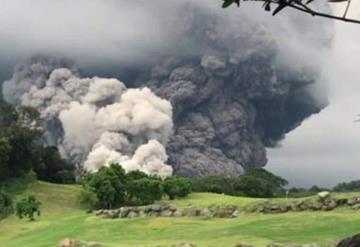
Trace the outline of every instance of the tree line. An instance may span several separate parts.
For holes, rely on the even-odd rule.
[[[82,183],[83,188],[79,197],[81,204],[89,211],[96,209],[109,209],[127,205],[145,205],[154,203],[154,201],[162,199],[165,194],[171,201],[178,197],[184,197],[192,192],[192,184],[189,178],[173,176],[164,179],[157,176],[147,174],[138,170],[125,173],[124,169],[119,164],[110,164],[112,165],[102,167],[95,173],[88,174],[83,178]]]

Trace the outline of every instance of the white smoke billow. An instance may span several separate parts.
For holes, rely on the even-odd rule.
[[[29,63],[16,67],[13,77],[3,83],[3,97],[9,103],[34,107],[39,110],[45,121],[45,142],[49,145],[56,145],[64,157],[83,164],[87,170],[96,170],[102,166],[117,162],[127,171],[140,170],[148,174],[156,174],[164,177],[172,175],[172,167],[166,164],[167,158],[166,152],[164,147],[172,133],[172,106],[168,101],[158,97],[147,87],[142,88],[128,89],[123,83],[116,79],[95,77],[91,78],[81,78],[74,70],[59,67],[53,62],[42,59],[35,59]]]

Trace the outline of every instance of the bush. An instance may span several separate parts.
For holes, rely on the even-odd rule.
[[[40,216],[40,208],[41,202],[37,200],[35,196],[31,195],[25,198],[24,198],[16,203],[16,215],[21,219],[25,217],[29,218],[30,222],[34,220],[36,215],[39,216]]]
[[[234,190],[247,196],[252,197],[273,197],[278,196],[284,194],[284,187],[288,182],[284,179],[269,172],[264,169],[253,169],[245,172],[245,174],[239,177],[234,186]]]
[[[192,187],[193,191],[202,192],[208,192],[222,194],[232,195],[236,194],[234,188],[234,184],[236,180],[236,178],[234,178],[222,175],[214,175],[212,176],[207,176],[193,180],[192,183]]]
[[[192,184],[189,178],[181,177],[172,176],[174,177],[169,177],[164,180],[164,185],[163,183],[164,188],[164,192],[168,195],[170,200],[174,200],[177,197],[184,197],[191,193],[192,189]]]
[[[334,191],[339,192],[345,192],[360,191],[360,180],[355,180],[353,181],[340,183],[333,188]]]
[[[245,174],[238,177],[230,177],[222,175],[209,176],[200,178],[193,181],[193,190],[200,192],[206,192],[219,193],[236,196],[263,197],[272,197],[281,195],[285,192],[284,187],[287,183],[286,180],[267,171],[263,169],[253,169],[245,172]]]
[[[84,187],[89,189],[95,193],[98,199],[100,207],[109,209],[115,207],[122,205],[125,201],[126,182],[126,178],[125,171],[119,165],[113,164],[108,167],[101,167],[96,173],[90,174],[84,179]]]
[[[11,197],[5,193],[4,192],[0,192],[0,219],[1,219],[13,212],[13,206]]]
[[[130,201],[135,199],[136,204],[151,204],[156,200],[162,199],[161,198],[163,193],[163,189],[161,180],[156,179],[149,177],[143,177],[145,178],[136,179],[128,181],[127,187],[127,191],[129,200]]]
[[[99,206],[99,200],[96,193],[89,188],[84,188],[80,193],[79,198],[80,204],[87,209],[88,212],[90,212],[93,210],[98,208]]]

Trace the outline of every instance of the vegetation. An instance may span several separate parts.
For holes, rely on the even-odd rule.
[[[335,2],[347,2],[347,6],[344,11],[343,15],[339,16],[330,14],[320,11],[318,11],[311,6],[311,3],[316,2],[321,2],[316,0],[223,0],[223,9],[235,4],[239,7],[241,2],[247,2],[254,1],[263,3],[263,7],[265,11],[272,11],[272,15],[275,15],[282,11],[282,10],[291,8],[291,9],[299,11],[305,13],[309,14],[312,16],[318,16],[326,18],[333,19],[341,21],[353,23],[360,24],[360,20],[356,19],[348,18],[347,15],[350,9],[351,0],[326,0],[330,3]]]
[[[333,188],[333,191],[341,192],[352,191],[360,191],[360,180],[355,180],[353,181],[340,183]]]
[[[229,195],[240,195],[252,197],[275,197],[280,196],[285,194],[284,186],[286,186],[288,182],[284,179],[269,172],[264,169],[253,169],[245,172],[245,174],[239,177],[228,177],[219,175],[217,176],[210,176],[201,178],[193,181],[193,187],[194,191],[202,192],[206,192],[221,193]]]
[[[40,208],[41,202],[37,200],[35,196],[34,195],[30,195],[25,198],[22,199],[16,203],[16,215],[21,219],[25,217],[29,218],[30,221],[34,221],[35,219],[35,215],[40,216]]]
[[[80,195],[80,202],[89,210],[99,208],[104,208],[108,209],[118,207],[124,205],[142,205],[151,204],[156,200],[160,200],[165,192],[172,200],[176,197],[186,197],[191,191],[191,182],[188,178],[176,177],[170,177],[163,180],[160,177],[148,175],[140,171],[133,171],[126,174],[122,167],[116,164],[113,164],[108,167],[101,167],[96,173],[88,174],[83,181],[83,190]]]
[[[185,242],[192,242],[198,246],[217,247],[235,246],[239,242],[251,244],[256,247],[262,247],[273,242],[284,243],[288,242],[306,244],[314,242],[324,245],[355,234],[360,231],[359,221],[360,215],[352,210],[339,209],[329,212],[303,212],[272,215],[254,214],[245,214],[238,218],[234,219],[171,218],[142,218],[118,220],[109,220],[90,214],[86,214],[78,203],[77,196],[81,190],[81,186],[75,185],[58,185],[41,182],[33,182],[23,187],[23,183],[18,182],[12,188],[8,187],[9,191],[18,191],[17,197],[21,198],[25,195],[32,194],[42,202],[41,217],[35,221],[21,221],[13,216],[0,221],[0,241],[2,246],[21,247],[56,246],[60,239],[69,238],[79,239],[89,242],[95,241],[109,247],[151,246],[168,246]],[[256,203],[264,199],[230,196],[208,193],[193,193],[186,197],[168,201],[176,207],[204,207],[216,204],[221,205],[233,204],[241,208]],[[360,196],[360,193],[345,193],[339,194],[335,193],[334,196],[347,197]]]
[[[36,173],[39,178],[45,181],[60,183],[74,183],[74,166],[61,158],[56,147],[43,147],[39,141],[42,135],[42,121],[39,114],[34,108],[28,107],[20,107],[16,108],[9,106],[2,106],[0,109],[0,183],[9,178],[24,176],[32,170]]]
[[[12,198],[7,194],[3,192],[0,192],[0,220],[11,213],[13,209]]]
[[[192,186],[191,182],[188,178],[182,177],[173,176],[165,179],[164,184],[164,192],[168,195],[170,200],[174,200],[177,197],[185,197],[189,194],[190,194],[192,190]]]

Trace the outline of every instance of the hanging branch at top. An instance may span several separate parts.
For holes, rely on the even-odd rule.
[[[330,3],[344,2],[348,2],[343,16],[338,16],[321,12],[311,8],[309,4],[318,0],[227,0],[223,0],[223,8],[226,8],[234,4],[240,6],[241,1],[243,2],[250,1],[263,2],[263,6],[266,11],[271,11],[274,16],[281,11],[286,8],[292,8],[309,14],[313,16],[318,16],[337,20],[347,22],[353,23],[360,24],[360,20],[355,19],[347,18],[347,14],[350,8],[351,0],[325,0]]]

